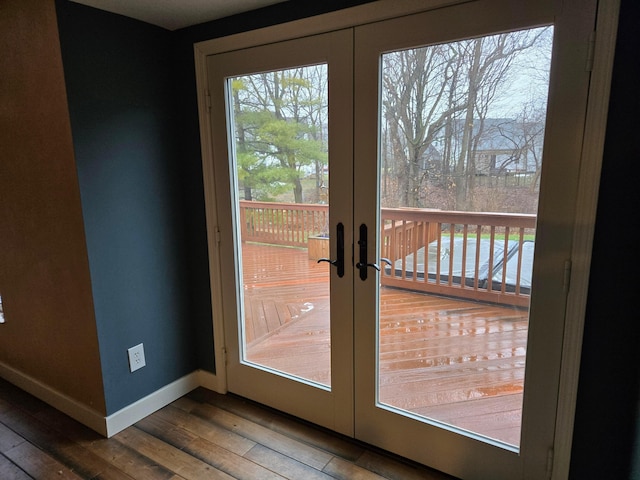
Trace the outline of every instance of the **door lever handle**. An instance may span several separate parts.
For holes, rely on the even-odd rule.
[[[377,263],[369,263],[367,260],[367,252],[368,242],[367,227],[365,224],[361,224],[360,229],[360,236],[358,241],[359,249],[359,260],[355,266],[360,270],[360,277],[363,281],[367,279],[367,269],[370,267],[378,271],[382,271],[380,267]],[[387,258],[381,257],[379,262],[383,262],[391,266],[392,262]]]
[[[381,271],[381,267],[378,264],[374,263],[368,263],[364,264],[364,263],[359,262],[357,263],[356,264],[356,268],[360,269],[361,268],[371,267],[376,269],[377,271]],[[383,262],[390,266],[392,265],[391,261],[387,258],[381,257],[379,262]]]
[[[338,261],[336,260],[333,261],[328,258],[321,258],[317,260],[317,263],[325,262],[329,263],[334,266],[336,266],[338,265]]]
[[[333,261],[328,258],[321,258],[317,260],[317,263],[326,262],[330,263],[332,265],[337,267],[337,274],[340,278],[344,276],[344,226],[341,222],[337,224],[336,229],[337,259]]]
[[[361,279],[362,277],[362,273],[363,269],[366,272],[366,268],[368,267],[372,267],[378,271],[382,270],[381,269],[379,265],[375,263],[368,263],[366,264],[359,262],[356,263],[356,268],[361,269]],[[366,273],[365,274],[365,280],[366,278]]]
[[[379,265],[375,263],[366,263],[357,262],[356,264],[356,268],[361,269],[369,267],[371,267],[379,271],[381,270]]]

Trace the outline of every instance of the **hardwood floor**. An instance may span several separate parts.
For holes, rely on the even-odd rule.
[[[334,479],[455,480],[449,476],[406,461],[232,395],[220,395],[201,388],[180,399],[109,439],[105,438],[0,378],[0,480],[45,479],[146,480],[257,479]]]

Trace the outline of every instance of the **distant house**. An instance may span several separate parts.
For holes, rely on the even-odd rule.
[[[500,176],[535,173],[539,167],[542,156],[544,122],[525,122],[515,119],[497,118],[495,119],[474,120],[468,150],[472,154],[466,159],[473,161],[473,170],[476,176]],[[440,135],[425,151],[421,159],[420,167],[425,170],[447,172],[447,167],[452,170],[461,152],[464,133],[464,119],[454,120],[452,127],[449,131],[452,136],[450,140]],[[445,160],[448,155],[449,161]]]
[[[476,175],[497,176],[512,174],[521,174],[534,173],[539,167],[542,154],[544,122],[524,122],[512,119],[486,119],[474,121],[471,143],[471,149],[474,153]]]

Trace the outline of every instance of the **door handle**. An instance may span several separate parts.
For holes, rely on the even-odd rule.
[[[367,226],[363,223],[360,227],[360,237],[358,242],[359,248],[359,262],[357,262],[355,266],[360,270],[360,277],[363,281],[367,279],[367,269],[370,267],[378,271],[382,271],[380,267],[377,263],[369,263],[367,260],[367,251],[368,243]],[[381,257],[379,262],[383,262],[391,266],[392,262],[387,258]]]
[[[344,276],[344,226],[341,222],[337,224],[336,229],[337,255],[337,259],[333,261],[328,258],[321,258],[317,260],[317,263],[326,262],[330,263],[332,265],[337,267],[337,274],[340,278]]]
[[[360,270],[360,277],[363,281],[367,279],[367,270],[370,266],[380,272],[381,268],[377,263],[369,263],[367,259],[367,251],[368,243],[367,226],[363,223],[360,227],[360,236],[358,241],[359,249],[359,260],[355,266]],[[381,261],[391,265],[391,261],[386,258],[380,258]]]

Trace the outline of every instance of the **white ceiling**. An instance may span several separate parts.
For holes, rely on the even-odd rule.
[[[273,4],[282,2],[286,0],[72,0],[72,1],[110,12],[120,14],[171,30],[182,28],[252,10]]]

